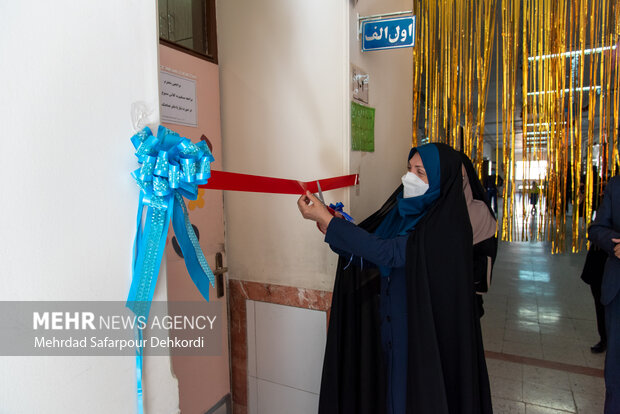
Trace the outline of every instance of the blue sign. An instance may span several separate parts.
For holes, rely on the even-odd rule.
[[[414,47],[415,35],[415,16],[407,16],[407,17],[387,19],[367,20],[362,22],[362,51],[366,51],[388,49],[410,47]]]

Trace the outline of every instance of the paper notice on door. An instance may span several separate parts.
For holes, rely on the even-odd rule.
[[[174,124],[190,126],[197,126],[196,82],[197,81],[164,71],[160,71],[160,89],[161,121]]]

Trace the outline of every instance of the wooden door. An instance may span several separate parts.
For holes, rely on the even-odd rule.
[[[217,289],[210,288],[210,302],[221,304],[221,315],[225,318],[222,349],[222,355],[205,357],[181,356],[172,357],[172,369],[179,382],[179,400],[182,414],[226,413],[225,404],[230,398],[230,372],[227,311],[227,293],[224,285],[223,296],[218,298]],[[160,45],[160,61],[161,69],[194,80],[196,84],[197,116],[197,127],[165,123],[162,124],[197,143],[203,135],[208,139],[215,160],[211,168],[221,170],[222,148],[220,125],[219,74],[217,65],[165,46]],[[211,268],[215,271],[216,255],[220,254],[225,262],[223,196],[222,191],[211,190],[207,191],[200,189],[197,201],[186,201],[191,223],[198,229],[200,245]],[[166,250],[168,282],[168,301],[193,301],[203,300],[188,274],[183,260],[174,250],[170,239]]]

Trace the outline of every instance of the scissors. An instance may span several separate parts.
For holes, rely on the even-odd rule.
[[[332,216],[337,217],[336,212],[333,208],[330,207],[325,203],[320,183],[317,179],[318,194],[313,193],[314,196],[325,206]],[[317,228],[321,229],[318,224],[317,222]]]
[[[318,182],[317,180],[318,194],[313,194],[316,198],[320,200],[323,205],[327,207],[327,206],[325,203],[321,187],[319,180]]]

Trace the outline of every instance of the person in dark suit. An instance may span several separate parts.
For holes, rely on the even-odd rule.
[[[601,288],[605,264],[609,255],[592,242],[588,251],[581,276],[581,279],[590,286],[592,294],[594,300],[598,332],[600,339],[598,343],[591,347],[591,353],[600,353],[605,352],[607,344],[607,338],[605,326],[605,310],[601,300]]]
[[[494,214],[496,217],[498,214],[498,194],[499,190],[503,185],[503,178],[494,171],[484,179],[484,185],[486,189],[488,198],[491,203]]]
[[[620,175],[612,178],[606,186],[603,200],[597,211],[596,218],[593,224],[589,227],[588,234],[589,239],[596,244],[609,255],[605,265],[601,290],[601,302],[605,307],[605,317],[607,336],[607,352],[605,362],[605,381],[606,387],[605,414],[620,413],[620,280]]]
[[[592,242],[588,251],[581,276],[581,279],[590,286],[592,295],[594,300],[597,324],[600,341],[591,348],[592,353],[600,353],[605,352],[607,344],[607,338],[605,324],[605,310],[601,300],[601,288],[605,265],[609,254]],[[601,203],[603,198],[605,183],[609,180],[610,176],[604,177],[603,186],[599,189],[599,179],[597,170],[594,165],[592,168],[593,174],[593,186],[594,190],[592,196],[592,209],[596,211]]]

